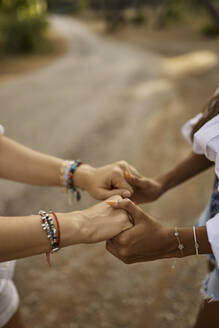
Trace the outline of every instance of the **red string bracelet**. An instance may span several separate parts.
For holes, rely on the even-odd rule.
[[[51,267],[51,255],[50,257],[51,253],[50,252],[46,252],[46,255],[48,266]]]
[[[61,236],[61,232],[59,220],[57,216],[54,211],[50,211],[50,213],[54,216],[57,226],[57,241],[59,248],[60,246]]]

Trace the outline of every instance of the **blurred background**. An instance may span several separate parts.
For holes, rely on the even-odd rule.
[[[135,166],[146,176],[155,176],[164,172],[186,156],[191,150],[180,134],[181,127],[186,120],[200,112],[218,85],[219,51],[219,1],[129,0],[4,0],[0,0],[0,102],[1,124],[5,125],[6,135],[37,150],[69,159],[79,158],[95,166],[123,159]],[[104,244],[79,246],[65,249],[53,256],[53,269],[48,269],[44,255],[18,261],[15,280],[21,296],[21,302],[27,325],[37,328],[49,328],[55,324],[61,328],[139,328],[146,327],[155,328],[192,327],[201,301],[200,288],[206,272],[206,257],[178,259],[174,269],[172,260],[144,263],[127,266],[105,252]],[[212,170],[166,194],[158,202],[144,206],[145,210],[166,224],[171,225],[191,226],[208,201],[214,177]],[[0,207],[2,215],[27,215],[38,212],[40,208],[66,211],[82,209],[96,203],[85,192],[80,203],[69,205],[66,194],[57,189],[34,187],[1,181]]]

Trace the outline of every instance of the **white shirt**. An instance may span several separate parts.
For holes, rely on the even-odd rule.
[[[3,135],[4,133],[4,128],[1,124],[0,126],[0,135]]]
[[[8,261],[6,262],[1,262],[0,265],[0,291],[1,291],[4,281],[4,279],[12,279],[12,277],[14,269],[15,261]],[[4,134],[4,128],[1,124],[0,127],[0,136]]]
[[[192,144],[194,153],[198,154],[202,154],[206,156],[209,160],[215,162],[215,173],[219,178],[219,114],[205,124],[194,134],[194,138],[192,143],[191,136],[191,132],[194,126],[199,120],[202,116],[202,112],[192,119],[185,124],[182,129],[182,133],[186,139],[188,141]],[[212,248],[215,257],[217,262],[217,266],[219,267],[219,213],[212,218],[208,221],[206,226],[207,228],[208,238]]]

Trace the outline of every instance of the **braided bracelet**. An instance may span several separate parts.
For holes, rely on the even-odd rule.
[[[77,201],[78,201],[81,199],[81,195],[79,190],[78,189],[75,185],[73,180],[73,176],[78,167],[83,163],[79,160],[74,160],[76,161],[64,161],[62,166],[60,169],[60,181],[61,185],[63,185],[68,192],[69,190],[74,194],[75,192]]]
[[[47,237],[50,241],[50,245],[51,247],[50,251],[46,253],[48,265],[51,266],[50,255],[52,253],[56,252],[61,248],[59,247],[60,241],[58,237],[60,235],[60,231],[58,232],[58,236],[57,236],[57,230],[54,224],[53,218],[47,213],[44,211],[40,210],[39,213],[39,214],[41,217],[41,224],[42,228],[45,232],[47,236]],[[59,224],[57,224],[58,231],[60,228]],[[56,218],[58,221],[57,217]]]

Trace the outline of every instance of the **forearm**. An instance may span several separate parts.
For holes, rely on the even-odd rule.
[[[90,208],[80,211],[68,213],[56,213],[56,215],[60,224],[60,247],[64,247],[81,243],[98,243],[113,238],[125,230],[130,229],[132,225],[126,212],[116,210],[109,206],[106,202],[101,202]],[[47,252],[51,249],[49,240],[41,224],[41,219],[40,215],[33,215],[35,216],[21,217],[0,217],[0,262],[39,254]],[[120,196],[115,196],[111,199],[120,199]],[[53,221],[55,225],[56,223],[55,217]]]
[[[0,217],[0,262],[31,256],[47,252],[50,250],[50,243],[41,225],[41,220],[39,215],[33,215],[35,216],[17,217]],[[61,242],[60,247],[66,247],[81,242],[82,226],[79,212],[75,212],[71,215],[62,213],[57,214],[60,222],[61,234]]]
[[[192,153],[187,157],[187,158],[167,173],[156,178],[156,179],[162,186],[162,191],[165,192],[174,187],[175,187],[180,184],[193,177],[211,167],[214,163],[210,161],[203,155],[199,155]]]
[[[36,151],[30,149],[6,137],[1,137],[0,140],[0,177],[4,179],[35,185],[60,186],[60,169],[64,160],[52,156],[46,155]]]
[[[164,249],[164,253],[162,257],[163,258],[186,257],[186,256],[195,255],[196,253],[195,242],[194,238],[193,229],[191,228],[177,228],[177,230],[179,234],[180,241],[183,245],[184,247],[182,251],[182,252],[178,249],[179,244],[174,234],[175,233],[175,229],[174,228],[170,228],[165,231],[165,235],[166,241],[167,242],[166,247],[162,248]],[[210,244],[208,240],[208,238],[206,226],[201,226],[203,227],[196,227],[196,235],[197,241],[199,246],[198,251],[199,254],[207,254],[212,253],[211,245]]]

